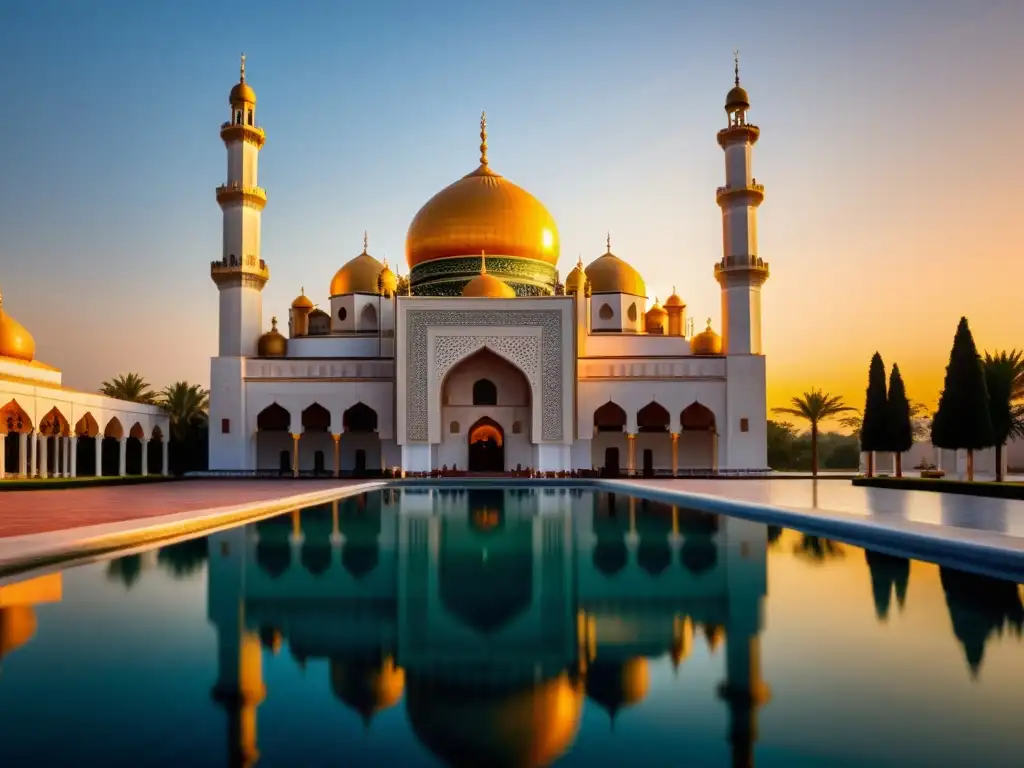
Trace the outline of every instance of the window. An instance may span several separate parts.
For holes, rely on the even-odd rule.
[[[600,319],[605,320],[611,320],[614,316],[614,310],[607,304],[603,304],[600,309],[598,314]]]
[[[637,307],[635,302],[629,306],[627,313],[627,317],[631,322],[635,322],[637,319]]]
[[[343,307],[338,310],[338,317],[339,321],[345,321],[347,317],[347,310]]]
[[[740,431],[744,433],[749,432],[749,422],[748,418],[740,418]]]
[[[480,379],[473,384],[473,405],[497,405],[497,389],[495,384],[489,380],[485,379]]]
[[[512,424],[512,430],[513,434],[520,434],[522,431],[522,426],[521,422],[517,421]]]
[[[249,126],[253,126],[254,124],[253,116],[253,112],[250,110],[247,114],[247,121]]]
[[[460,430],[460,425],[458,421],[451,421],[449,429],[451,434],[458,434]]]
[[[225,418],[221,420],[221,428],[222,434],[230,434],[230,419]]]

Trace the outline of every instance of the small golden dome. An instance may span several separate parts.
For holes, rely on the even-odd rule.
[[[363,251],[340,268],[333,277],[330,286],[330,297],[346,294],[360,293],[377,295],[380,289],[378,281],[385,265],[368,254],[368,237],[364,231]]]
[[[662,305],[660,305],[655,296],[653,305],[644,316],[644,320],[648,333],[655,328],[660,328],[664,333],[666,324],[669,320],[669,314]]]
[[[750,109],[749,97],[746,90],[737,84],[727,94],[725,109],[729,111],[737,109]]]
[[[640,702],[646,697],[649,687],[649,668],[647,659],[640,657],[631,658],[624,661],[602,661],[599,656],[587,670],[586,691],[588,696],[613,716],[620,710],[630,707]]]
[[[591,293],[623,293],[637,296],[646,297],[646,286],[640,274],[630,265],[610,252],[610,236],[608,236],[606,253],[594,261],[586,268],[585,273],[591,284]]]
[[[398,283],[397,275],[389,268],[386,257],[383,261],[383,267],[378,276],[378,288],[379,292],[389,296],[395,294]]]
[[[230,93],[229,99],[230,105],[245,104],[255,105],[256,101],[256,96],[254,90],[247,84],[243,82],[239,82],[232,89]]]
[[[406,240],[406,257],[410,269],[432,260],[476,254],[483,250],[498,256],[538,260],[554,266],[559,257],[559,237],[554,220],[543,204],[528,192],[491,170],[487,158],[485,115],[481,120],[481,164],[477,169],[434,195],[418,212],[410,225]]]
[[[672,308],[676,307],[685,308],[686,305],[684,301],[677,295],[675,286],[673,286],[672,293],[667,299],[664,305],[667,308]]]
[[[287,354],[287,339],[277,329],[277,317],[272,317],[272,329],[259,337],[258,344],[257,355],[260,357],[285,357]]]
[[[513,288],[502,280],[486,273],[485,255],[481,253],[481,269],[479,274],[468,282],[463,289],[462,296],[480,298],[515,298],[516,294]]]
[[[587,279],[584,266],[581,257],[567,277],[564,285],[566,295],[579,293],[585,291],[586,283]]]
[[[691,355],[722,355],[722,342],[721,337],[712,329],[711,320],[712,319],[708,318],[705,330],[695,335],[691,340]]]
[[[402,697],[405,686],[405,674],[403,668],[397,667],[391,656],[378,661],[343,661],[332,659],[330,663],[330,682],[332,691],[337,698],[362,716],[367,724],[376,713],[394,706]]]
[[[300,291],[300,295],[295,298],[291,305],[295,309],[301,309],[312,310],[314,306],[313,302],[305,295],[303,287]]]
[[[0,357],[6,357],[27,362],[32,362],[35,354],[35,342],[30,333],[12,317],[4,312],[2,294],[0,294]]]
[[[33,607],[24,605],[15,605],[0,609],[0,659],[27,643],[34,635],[37,624],[36,616]]]
[[[430,751],[449,766],[488,766],[492,768],[535,768],[551,765],[571,747],[575,740],[583,708],[583,698],[580,686],[564,674],[542,682],[505,690],[466,690],[465,686],[453,687],[442,682],[410,679],[406,700],[407,715],[414,734]]]

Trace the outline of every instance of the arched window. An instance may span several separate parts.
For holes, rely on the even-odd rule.
[[[636,321],[638,316],[636,303],[631,303],[631,304],[627,311],[627,315],[628,319],[632,322]]]
[[[603,320],[611,320],[614,316],[614,311],[608,304],[604,304],[600,307],[599,314],[599,318]]]
[[[495,384],[487,379],[480,379],[475,382],[473,386],[473,405],[497,405],[497,389]]]
[[[247,113],[247,121],[249,126],[254,126],[253,113],[250,109]]]

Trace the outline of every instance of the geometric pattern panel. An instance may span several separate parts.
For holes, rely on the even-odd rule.
[[[439,358],[442,343],[446,345],[446,356],[459,353],[459,357],[445,362],[438,360],[439,369],[446,372],[467,350],[474,351],[494,340],[494,351],[507,357],[523,369],[534,386],[540,381],[542,425],[542,440],[547,441],[563,440],[562,407],[563,396],[561,311],[539,310],[518,311],[512,310],[410,310],[407,314],[407,337],[406,428],[408,441],[429,441],[427,333],[429,328],[439,326],[537,327],[541,329],[540,350],[533,351],[524,337],[481,336],[437,338]],[[506,343],[509,347],[497,347]]]

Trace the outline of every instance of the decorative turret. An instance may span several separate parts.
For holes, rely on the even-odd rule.
[[[673,336],[685,336],[685,314],[686,304],[677,293],[674,285],[671,293],[664,304],[664,308],[668,315],[668,327],[667,334]]]
[[[309,317],[314,308],[313,302],[304,294],[304,287],[300,289],[300,294],[295,298],[291,304],[289,316],[289,336],[292,338],[308,335],[309,331]]]
[[[266,192],[257,185],[258,154],[265,141],[265,132],[255,124],[255,93],[245,80],[245,55],[241,56],[240,81],[233,87],[229,96],[230,120],[222,124],[220,134],[228,152],[228,179],[216,189],[216,199],[223,212],[223,259],[211,263],[211,276],[220,291],[220,336],[219,357],[245,357],[254,355],[262,324],[262,305],[261,292],[269,278],[269,270],[260,253],[261,215],[267,201]]]
[[[463,289],[462,295],[466,297],[485,298],[515,298],[516,294],[513,288],[502,280],[487,273],[485,253],[481,251],[480,260],[480,273],[468,282]]]
[[[666,335],[668,320],[668,314],[665,308],[663,308],[656,296],[653,306],[645,313],[645,330],[647,334]]]
[[[759,138],[760,130],[746,120],[750,102],[747,91],[740,86],[738,50],[735,54],[735,73],[734,86],[726,97],[727,127],[718,132],[718,142],[725,152],[727,185],[718,188],[716,198],[723,215],[723,258],[714,266],[714,274],[722,289],[723,346],[725,354],[761,354],[761,287],[769,276],[768,265],[758,255],[756,229],[757,210],[764,198],[764,186],[756,182],[751,173],[752,148]]]

